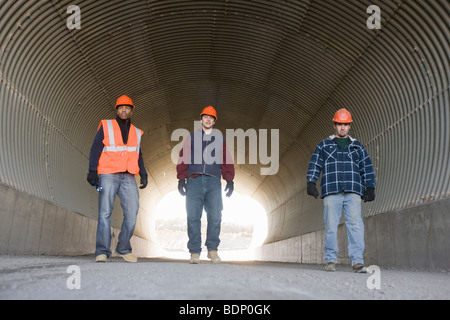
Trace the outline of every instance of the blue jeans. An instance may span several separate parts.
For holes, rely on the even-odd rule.
[[[205,244],[209,251],[217,251],[220,241],[219,237],[221,228],[221,223],[223,203],[222,202],[221,180],[214,176],[202,175],[195,178],[187,178],[186,203],[187,219],[188,235],[189,239],[187,247],[191,253],[201,253],[201,219],[204,208],[207,215],[207,238]]]
[[[127,173],[118,173],[114,174],[103,174],[99,175],[100,179],[100,185],[104,188],[99,194],[99,210],[97,230],[96,241],[96,248],[95,255],[105,254],[108,258],[111,254],[111,214],[113,210],[115,197],[119,196],[124,218],[118,239],[118,243],[115,251],[122,254],[127,254],[132,252],[130,241],[134,231],[139,207],[139,192],[134,175]]]
[[[364,226],[361,214],[361,196],[355,193],[349,193],[339,192],[341,193],[329,195],[324,198],[324,210],[325,232],[325,246],[324,250],[326,262],[337,262],[338,251],[337,238],[337,231],[341,215],[342,209],[344,210],[345,218],[345,222],[347,230],[348,248],[348,253],[352,266],[358,263],[363,263],[364,239]]]

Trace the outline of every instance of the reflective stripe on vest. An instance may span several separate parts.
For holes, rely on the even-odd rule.
[[[138,146],[136,147],[120,146],[117,147],[115,143],[114,132],[112,121],[113,120],[106,120],[108,128],[109,138],[109,142],[110,146],[105,146],[102,151],[109,151],[113,152],[124,151],[126,150],[130,152],[135,152],[139,153],[139,151],[141,140],[141,133],[139,129],[133,126],[135,128],[138,141]]]

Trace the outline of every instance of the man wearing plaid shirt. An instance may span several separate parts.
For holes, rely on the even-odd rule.
[[[366,273],[367,269],[364,265],[363,257],[364,245],[364,226],[361,215],[361,198],[366,202],[375,200],[375,177],[370,157],[361,143],[348,135],[352,121],[351,113],[345,109],[339,109],[333,118],[335,134],[320,142],[317,146],[309,162],[307,176],[307,194],[316,198],[320,195],[316,187],[316,182],[322,173],[321,186],[321,196],[324,200],[325,246],[324,250],[326,263],[325,271],[334,271],[338,253],[337,238],[337,232],[342,210],[344,210],[348,241],[348,251],[353,270],[359,273]]]

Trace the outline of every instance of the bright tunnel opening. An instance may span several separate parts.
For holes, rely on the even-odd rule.
[[[267,236],[268,227],[266,211],[260,203],[248,196],[242,195],[235,191],[228,199],[223,192],[223,204],[222,219],[219,250],[219,255],[223,261],[235,261],[254,260],[256,256],[256,249],[263,244]],[[155,227],[156,239],[159,245],[164,250],[164,256],[168,258],[179,259],[189,259],[190,255],[187,246],[188,239],[187,232],[187,216],[185,206],[185,197],[180,195],[176,190],[165,195],[159,202],[155,209]],[[207,249],[204,244],[206,239],[207,220],[205,211],[203,211],[202,220],[202,248],[201,259],[206,261]]]

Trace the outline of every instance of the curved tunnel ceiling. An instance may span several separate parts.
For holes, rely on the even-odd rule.
[[[369,216],[448,197],[450,193],[449,146],[449,1],[351,1],[345,0],[293,1],[14,1],[0,1],[0,90],[1,150],[0,183],[50,201],[95,219],[97,215],[96,193],[85,182],[90,147],[100,119],[114,117],[114,101],[122,94],[130,95],[137,106],[133,115],[133,123],[145,132],[142,148],[149,175],[149,185],[141,194],[141,211],[136,233],[151,240],[152,211],[160,197],[177,187],[175,167],[171,160],[171,150],[179,141],[171,141],[171,133],[178,128],[191,129],[203,106],[214,105],[218,112],[217,129],[279,129],[279,169],[276,175],[260,175],[261,164],[237,164],[236,191],[254,197],[265,206],[269,220],[269,242],[287,238],[322,228],[322,203],[306,196],[305,179],[308,160],[317,143],[332,133],[331,118],[337,108],[347,107],[356,119],[350,134],[364,143],[373,160],[377,176],[377,201],[364,206],[364,215]],[[370,15],[365,11],[373,3],[381,8],[381,29],[368,29],[366,22]],[[81,11],[81,29],[69,29],[67,7],[77,4]]]

